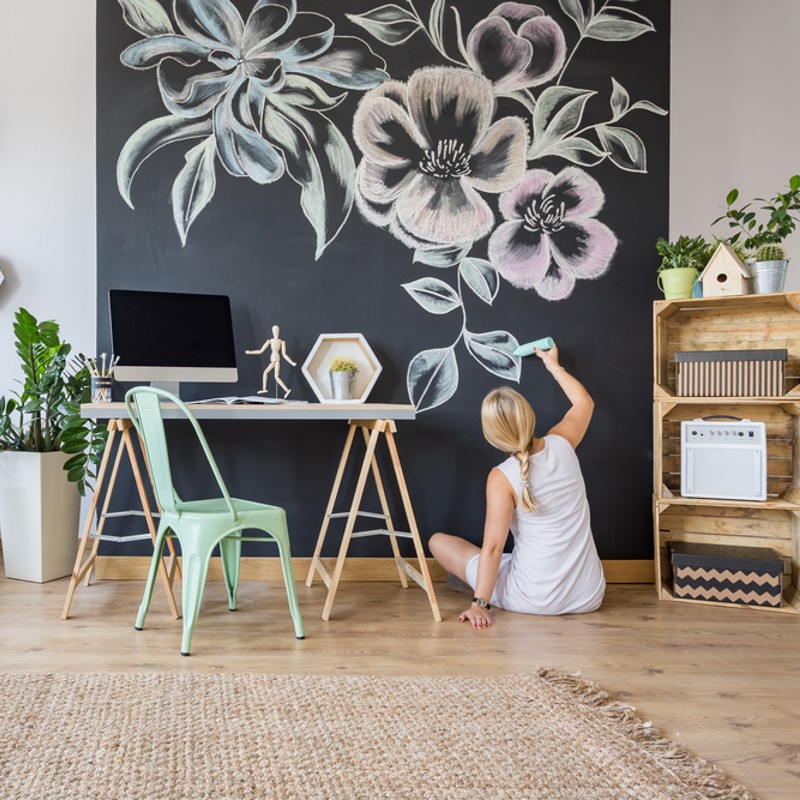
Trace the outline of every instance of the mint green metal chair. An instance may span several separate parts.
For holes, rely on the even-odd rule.
[[[273,541],[277,544],[296,637],[303,640],[304,631],[295,589],[285,511],[280,507],[233,498],[229,494],[200,426],[189,408],[177,397],[166,391],[149,387],[136,387],[126,392],[125,405],[145,448],[156,497],[161,513],[153,555],[143,599],[137,615],[135,629],[142,630],[149,606],[166,537],[175,536],[180,543],[182,558],[182,576],[183,634],[180,654],[189,656],[193,631],[198,617],[212,551],[219,544],[224,579],[231,611],[235,609],[242,541]],[[221,497],[183,502],[174,489],[161,407],[162,401],[176,405],[192,425],[221,492]],[[244,537],[241,532],[246,529],[262,530],[265,535]]]

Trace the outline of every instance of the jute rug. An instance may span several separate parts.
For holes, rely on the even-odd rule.
[[[275,676],[244,674],[0,674],[0,796],[5,800],[317,800],[379,800],[383,798],[466,800],[616,800],[627,797],[637,800],[743,800],[752,796],[716,769],[661,737],[656,729],[593,684],[551,669],[535,674],[488,678],[406,678]]]

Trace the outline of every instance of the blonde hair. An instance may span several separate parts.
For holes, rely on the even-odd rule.
[[[539,508],[531,493],[529,478],[530,463],[529,459],[531,446],[534,440],[534,432],[536,420],[535,414],[529,402],[518,392],[510,387],[505,386],[493,390],[484,398],[481,408],[481,419],[483,434],[489,444],[501,451],[515,456],[519,462],[522,481],[521,503],[523,511],[532,512]]]

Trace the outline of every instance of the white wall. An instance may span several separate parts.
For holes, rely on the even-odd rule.
[[[725,211],[725,198],[730,188],[738,188],[744,201],[757,197],[771,197],[786,188],[789,177],[800,172],[800,107],[797,85],[797,41],[800,34],[800,1],[791,0],[672,0],[670,239],[682,234],[726,235],[727,227],[720,225],[711,230],[710,223]],[[786,290],[800,289],[800,234],[796,233],[787,242],[787,252],[794,257],[787,279]]]
[[[4,43],[0,50],[0,270],[6,277],[0,288],[0,395],[15,387],[19,373],[12,335],[13,314],[22,305],[39,319],[55,319],[61,324],[63,336],[79,351],[93,352],[95,339],[96,283],[95,224],[95,2],[91,0],[38,0],[34,2],[0,0]]]

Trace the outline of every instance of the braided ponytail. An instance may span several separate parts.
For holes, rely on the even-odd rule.
[[[521,505],[523,511],[530,512],[537,510],[538,506],[531,493],[529,480],[530,464],[529,458],[531,446],[534,440],[535,414],[527,399],[510,387],[501,387],[490,392],[484,399],[481,409],[482,432],[490,444],[503,452],[514,455],[519,462],[522,482]]]
[[[527,512],[531,512],[535,511],[539,508],[538,504],[533,497],[530,490],[529,475],[530,465],[529,456],[530,454],[527,448],[524,452],[518,452],[514,454],[519,462],[522,482],[521,497],[521,501],[522,509]]]

